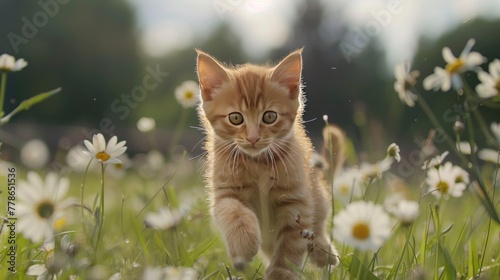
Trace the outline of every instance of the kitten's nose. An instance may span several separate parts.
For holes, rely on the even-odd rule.
[[[246,138],[249,143],[253,146],[254,145],[259,141],[260,137],[260,135],[258,127],[254,126],[255,125],[248,124],[246,130]]]
[[[258,135],[254,135],[247,137],[247,141],[251,144],[254,145],[260,140],[260,136]]]

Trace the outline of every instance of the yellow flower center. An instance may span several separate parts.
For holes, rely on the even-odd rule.
[[[350,190],[350,186],[346,184],[342,185],[341,185],[339,189],[341,193],[345,195],[349,194]]]
[[[185,94],[185,98],[188,100],[192,99],[194,97],[194,93],[191,91],[187,91]]]
[[[43,201],[36,206],[36,211],[40,218],[47,219],[51,217],[54,212],[54,205],[52,202],[48,201]]]
[[[498,80],[497,81],[494,88],[496,89],[498,95],[500,92],[500,79]]]
[[[445,66],[445,70],[451,74],[453,74],[461,70],[461,69],[464,65],[465,64],[463,60],[459,59],[456,59],[456,60],[451,63],[450,63]]]
[[[366,223],[362,222],[359,222],[355,224],[352,229],[352,234],[355,238],[359,240],[363,240],[367,239],[370,235],[370,229]]]
[[[465,182],[464,178],[460,175],[455,178],[455,183],[465,183]]]
[[[103,151],[104,152],[100,152],[96,154],[96,158],[101,161],[104,162],[110,159],[110,155]]]
[[[119,163],[116,163],[115,166],[116,169],[122,169],[123,168],[123,164]]]
[[[62,229],[66,223],[66,219],[63,217],[62,217],[58,219],[54,222],[54,229],[57,231],[63,230]]]
[[[441,193],[446,194],[448,193],[449,187],[448,183],[444,182],[445,181],[440,181],[437,185],[437,191],[438,189]]]

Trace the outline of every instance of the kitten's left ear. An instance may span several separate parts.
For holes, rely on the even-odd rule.
[[[202,100],[205,101],[211,101],[213,98],[214,91],[221,86],[225,82],[229,80],[228,75],[223,66],[215,59],[209,55],[197,49],[196,51],[198,55],[197,62],[197,71],[200,84]]]
[[[300,93],[301,83],[302,59],[301,52],[302,54],[302,48],[293,52],[286,57],[275,67],[271,76],[271,79],[275,81],[288,88],[289,94],[290,99],[296,99]]]

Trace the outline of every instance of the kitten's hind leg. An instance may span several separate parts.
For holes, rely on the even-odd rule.
[[[311,258],[315,264],[321,267],[328,265],[335,267],[339,264],[339,259],[338,254],[327,233],[327,219],[330,215],[331,205],[328,200],[329,194],[323,186],[323,182],[318,179],[313,181],[314,188],[313,193],[315,202],[314,207],[314,223],[313,230],[315,234],[314,240],[312,239],[308,249],[311,254]]]
[[[277,213],[277,230],[278,232],[270,264],[266,271],[265,280],[282,280],[280,279],[294,280],[300,279],[298,274],[301,272],[294,271],[303,267],[305,259],[305,254],[309,241],[301,235],[301,231],[305,228],[311,228],[311,214],[307,207],[301,207],[297,204],[307,204],[304,202],[298,203],[295,205],[298,200],[292,200],[288,202],[284,201],[280,202],[284,205],[290,204],[290,206],[285,206],[275,209]],[[301,210],[297,211],[296,208],[304,208]]]
[[[212,210],[212,214],[216,224],[221,232],[227,248],[228,253],[236,269],[243,269],[246,263],[251,261],[258,252],[261,240],[259,225],[256,215],[248,208],[235,198],[230,196],[216,198]]]

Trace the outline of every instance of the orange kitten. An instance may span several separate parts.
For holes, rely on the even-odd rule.
[[[258,66],[250,64],[235,67],[223,65],[208,54],[198,51],[197,71],[201,90],[202,103],[199,108],[199,116],[207,134],[206,148],[208,155],[208,166],[206,170],[207,186],[210,193],[211,215],[221,233],[234,266],[241,269],[246,262],[250,262],[260,249],[269,262],[265,275],[267,280],[300,279],[293,269],[302,267],[307,252],[311,253],[310,258],[319,266],[338,265],[338,256],[326,232],[326,221],[331,209],[330,198],[322,178],[316,176],[310,165],[313,148],[302,124],[303,102],[301,79],[302,61],[301,50],[297,50],[286,57],[275,67]]]

